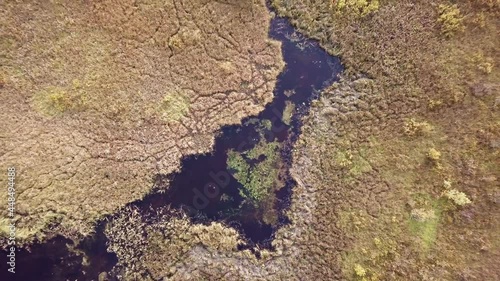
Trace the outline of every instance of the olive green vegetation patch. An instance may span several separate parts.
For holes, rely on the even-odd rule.
[[[262,156],[264,156],[268,159],[270,159],[275,160],[278,156],[278,152],[280,145],[278,142],[266,142],[265,140],[261,140],[255,147],[250,150],[245,152],[244,154],[250,159],[257,159]]]
[[[363,174],[367,173],[372,171],[372,167],[369,161],[365,157],[366,152],[361,151],[353,153],[348,149],[340,149],[333,154],[333,160],[336,166],[348,172],[345,178],[346,181],[350,181],[357,178]]]
[[[353,14],[358,17],[364,17],[374,12],[378,11],[380,5],[378,0],[340,0],[338,1],[334,1],[332,5],[337,12],[344,13],[348,13]]]
[[[264,128],[262,129],[271,130],[272,128],[272,121],[267,119],[265,119],[260,122],[260,127]]]
[[[286,125],[290,125],[291,119],[293,115],[295,109],[295,105],[291,102],[290,101],[286,101],[286,105],[284,111],[283,110],[282,120]]]
[[[228,150],[227,168],[244,188],[239,192],[243,197],[251,201],[255,205],[259,205],[264,199],[268,198],[277,185],[280,165],[279,150],[280,144],[276,142],[267,142],[263,140],[252,149],[242,153],[232,150]],[[250,160],[255,160],[264,157],[264,159],[252,165],[247,162]]]
[[[166,94],[160,104],[159,109],[162,118],[166,121],[173,121],[177,122],[181,120],[180,119],[188,114],[190,106],[190,100],[187,94],[183,92],[179,91],[173,91]]]
[[[56,116],[68,112],[75,112],[85,110],[88,100],[87,95],[81,91],[77,81],[70,87],[49,87],[46,89],[35,94],[32,99],[32,104],[37,111],[45,115],[52,116]]]
[[[371,216],[363,210],[349,210],[341,210],[338,223],[342,230],[352,233],[355,237],[355,241],[351,246],[348,251],[344,251],[341,256],[342,270],[345,276],[349,276],[348,280],[384,280],[380,278],[384,272],[383,268],[386,263],[390,263],[397,254],[398,248],[398,238],[406,234],[400,224],[392,218],[390,214],[375,218]]]
[[[436,217],[423,221],[419,221],[412,219],[409,220],[409,227],[412,234],[419,237],[423,243],[425,249],[429,249],[433,245],[435,241],[437,236],[438,224],[438,217]]]
[[[425,207],[421,208],[417,208],[413,209],[409,217],[408,224],[409,230],[411,234],[419,238],[423,244],[423,250],[430,249],[436,241],[439,223],[446,201],[442,198],[437,199],[428,194],[415,194],[413,199],[415,200]],[[417,210],[423,210],[420,212],[414,212]]]
[[[461,12],[457,5],[448,5],[442,4],[438,6],[439,12],[439,17],[437,20],[441,25],[441,31],[443,35],[449,37],[455,33],[464,30],[463,19],[464,18],[461,14]]]
[[[362,157],[360,156],[354,156],[353,158],[352,165],[349,171],[349,174],[355,178],[356,178],[363,174],[364,173],[370,172],[372,171],[372,167],[369,162]]]

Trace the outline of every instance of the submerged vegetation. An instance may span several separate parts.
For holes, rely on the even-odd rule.
[[[258,211],[258,215],[265,224],[275,226],[278,222],[279,211],[276,207],[276,192],[280,189],[284,187],[283,176],[284,168],[282,154],[282,143],[275,141],[267,141],[264,136],[266,131],[271,130],[272,123],[268,120],[263,120],[257,125],[261,135],[260,140],[254,147],[245,151],[228,150],[227,155],[227,169],[242,186],[239,192],[244,200],[240,208],[248,204]]]

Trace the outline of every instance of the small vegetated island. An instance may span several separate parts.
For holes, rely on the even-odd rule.
[[[280,151],[282,146],[279,142],[275,141],[268,142],[261,133],[259,142],[252,149],[241,152],[233,150],[229,150],[227,154],[227,167],[234,177],[243,187],[239,192],[244,199],[244,204],[250,204],[254,208],[262,210],[263,214],[263,221],[268,224],[272,225],[276,224],[278,220],[275,207],[275,192],[284,187],[283,179],[285,176],[281,174],[283,165]],[[271,125],[269,120],[264,120],[263,124],[261,129],[271,129]]]

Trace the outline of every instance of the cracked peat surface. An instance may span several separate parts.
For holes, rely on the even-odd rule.
[[[283,211],[289,206],[292,190],[295,183],[288,171],[291,163],[291,150],[300,133],[301,125],[300,118],[306,114],[312,100],[316,99],[322,89],[335,81],[342,69],[339,59],[332,56],[322,49],[317,42],[306,38],[298,32],[284,18],[275,18],[271,20],[270,37],[282,43],[282,51],[286,66],[278,78],[273,101],[257,116],[245,118],[241,125],[227,126],[223,127],[215,141],[214,150],[211,154],[189,156],[182,160],[182,168],[180,172],[165,176],[158,176],[156,186],[162,189],[164,184],[166,193],[154,193],[133,204],[143,210],[146,217],[153,217],[157,209],[167,205],[175,209],[181,209],[190,216],[194,223],[207,223],[213,221],[221,221],[237,229],[246,239],[247,244],[240,247],[250,248],[257,244],[261,248],[270,248],[275,230],[288,221]],[[230,149],[241,152],[251,149],[260,141],[262,129],[260,123],[264,120],[271,120],[272,128],[264,130],[263,134],[267,142],[276,141],[283,144],[279,154],[284,164],[281,180],[285,183],[284,187],[277,191],[274,207],[278,210],[278,223],[273,225],[265,223],[262,219],[261,210],[245,203],[240,193],[242,186],[227,169],[227,153]],[[295,104],[295,112],[288,126],[281,120],[287,101]],[[220,200],[223,196],[233,200]]]
[[[318,97],[320,91],[338,79],[338,75],[343,69],[338,58],[331,56],[319,46],[318,42],[306,38],[295,30],[286,19],[276,17],[271,20],[270,37],[282,43],[282,51],[286,66],[278,78],[273,101],[257,116],[244,119],[241,125],[223,127],[216,138],[213,153],[209,154],[189,156],[182,160],[182,170],[172,175],[157,175],[155,191],[166,190],[165,192],[155,192],[138,201],[130,204],[139,208],[145,218],[153,220],[157,210],[165,207],[182,210],[190,216],[193,223],[208,223],[212,221],[219,221],[237,229],[246,241],[239,249],[254,248],[255,244],[262,248],[270,248],[275,231],[289,221],[284,213],[290,204],[291,194],[295,183],[288,170],[291,164],[291,150],[301,131],[301,119],[307,112],[312,101]],[[84,239],[76,248],[86,253],[87,260],[84,266],[82,256],[68,249],[67,244],[72,245],[72,241],[59,236],[51,239],[44,243],[32,245],[30,252],[23,249],[16,253],[16,275],[7,272],[6,265],[1,265],[0,280],[96,280],[100,272],[109,272],[117,261],[116,255],[106,252],[106,238],[104,234],[105,220],[98,224],[95,235]],[[274,207],[278,214],[277,224],[266,224],[262,219],[261,212],[258,208],[244,204],[240,191],[242,185],[227,171],[227,150],[244,151],[251,149],[260,141],[262,135],[269,141],[276,141],[282,143],[280,154],[283,164],[281,175],[284,186],[275,193]],[[281,120],[287,102],[295,104],[295,111],[288,126]],[[262,120],[270,120],[273,125],[262,134],[259,125]],[[223,195],[233,200],[220,200]],[[3,250],[1,255],[7,255],[7,251]]]

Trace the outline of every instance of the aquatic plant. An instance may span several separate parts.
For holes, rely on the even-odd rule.
[[[271,120],[265,119],[260,122],[260,127],[261,127],[267,130],[271,130],[272,126],[272,124]]]
[[[286,104],[285,108],[282,115],[282,120],[286,125],[290,125],[291,119],[293,115],[294,109],[295,111],[295,105],[291,102],[287,101]]]
[[[227,154],[227,165],[228,169],[232,172],[233,177],[239,181],[240,183],[244,183],[248,181],[248,176],[250,168],[250,166],[240,153],[234,150],[229,150]]]
[[[266,158],[275,159],[277,158],[277,152],[280,145],[278,142],[267,142],[264,140],[262,140],[252,149],[244,153],[249,159],[257,159],[262,156],[265,156]]]
[[[264,200],[269,197],[270,193],[274,190],[278,182],[279,166],[279,150],[280,144],[277,142],[267,142],[263,140],[252,149],[242,153],[232,150],[228,150],[227,167],[231,174],[244,186],[240,193],[243,197],[249,200],[255,205],[257,205]],[[248,164],[250,160],[260,160],[253,165]],[[263,160],[259,159],[264,158]]]

